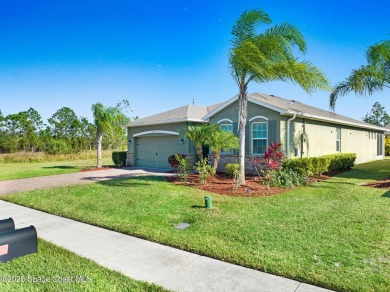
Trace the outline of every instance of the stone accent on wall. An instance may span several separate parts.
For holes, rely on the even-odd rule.
[[[224,172],[226,164],[234,163],[238,163],[239,160],[238,155],[221,155],[218,166],[217,171],[219,171]],[[245,167],[246,173],[251,174],[256,174],[256,172],[252,159],[255,156],[250,155],[246,155],[245,158]],[[209,162],[212,166],[213,160],[213,159],[212,155],[209,155]]]
[[[127,166],[134,166],[134,154],[129,152],[127,152],[126,165]]]
[[[186,156],[189,160],[189,162],[193,165],[195,165],[197,156],[196,154],[187,154]]]

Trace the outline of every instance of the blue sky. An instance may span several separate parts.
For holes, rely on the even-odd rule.
[[[128,99],[133,111],[131,115],[143,117],[179,106],[191,103],[194,97],[196,105],[210,105],[230,98],[237,93],[237,87],[230,74],[228,59],[232,26],[243,10],[256,8],[262,9],[270,15],[274,24],[288,22],[299,28],[307,39],[308,51],[304,57],[323,70],[333,85],[347,77],[351,70],[365,63],[365,51],[368,46],[384,39],[390,39],[390,5],[386,0],[358,1],[296,1],[292,0],[254,1],[101,1],[97,0],[61,1],[37,1],[1,0],[0,5],[0,109],[4,115],[21,111],[33,107],[46,119],[63,106],[71,107],[78,115],[91,117],[90,107],[92,103],[101,102],[106,105],[115,105],[119,100]],[[274,82],[265,84],[252,84],[248,90],[273,94],[307,103],[328,110],[328,92],[318,92],[309,96],[299,86],[289,83]],[[350,96],[340,99],[336,106],[336,112],[358,119],[362,118],[377,100],[390,112],[390,90],[367,98]]]

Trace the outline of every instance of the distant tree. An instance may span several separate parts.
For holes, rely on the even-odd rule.
[[[213,126],[215,126],[206,139],[205,144],[209,146],[211,149],[213,153],[213,168],[216,172],[218,166],[222,149],[229,149],[233,148],[234,149],[238,149],[239,147],[239,142],[238,137],[230,132],[224,131],[221,129],[216,125]]]
[[[102,167],[101,159],[102,143],[103,134],[107,133],[114,132],[114,128],[121,127],[129,122],[129,118],[124,114],[121,107],[117,105],[116,107],[104,107],[102,103],[97,103],[92,105],[92,109],[94,120],[94,124],[96,128],[96,134],[97,156],[97,167],[100,168]]]
[[[11,114],[5,117],[4,119],[8,134],[9,138],[8,144],[10,152],[21,150],[27,151],[28,150],[35,151],[39,144],[39,141],[37,133],[42,125],[42,121],[41,117],[35,109],[31,108],[29,110],[20,112],[16,114]]]
[[[364,122],[379,126],[384,127],[390,124],[390,116],[386,113],[385,109],[379,102],[375,102],[372,108],[370,113],[367,113],[365,117],[361,119],[364,121]]]
[[[53,134],[56,138],[62,138],[67,140],[72,143],[78,135],[80,128],[80,123],[78,118],[74,111],[68,107],[63,107],[51,116],[48,121],[52,128]]]
[[[276,25],[267,29],[261,33],[257,33],[257,26],[260,24],[270,25],[271,21],[270,17],[262,10],[251,10],[244,11],[234,25],[232,31],[233,36],[232,43],[232,47],[229,54],[229,61],[233,76],[239,88],[239,114],[238,134],[239,136],[239,147],[240,184],[245,186],[245,133],[247,118],[247,89],[250,82],[254,81],[258,83],[263,83],[273,81],[291,81],[300,85],[306,92],[310,93],[317,89],[328,89],[329,85],[327,79],[321,71],[310,63],[306,61],[300,61],[294,53],[300,53],[302,54],[306,52],[306,43],[304,37],[298,29],[287,23]]]
[[[366,53],[367,65],[361,67],[352,71],[349,77],[344,81],[337,84],[330,96],[330,106],[333,110],[338,98],[352,92],[359,95],[372,95],[374,92],[381,91],[385,88],[390,88],[390,40],[385,40],[369,47]]]
[[[88,145],[88,149],[92,151],[92,147],[94,144],[96,132],[96,126],[92,123],[90,123],[86,117],[82,117],[80,118],[81,130],[81,136],[84,142]]]

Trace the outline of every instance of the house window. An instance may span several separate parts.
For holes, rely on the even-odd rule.
[[[383,134],[377,134],[377,156],[382,156],[383,154],[383,143],[384,141]]]
[[[252,125],[252,145],[251,143],[252,149],[252,154],[255,155],[263,155],[267,149],[268,141],[267,136],[268,138],[268,122],[253,122]]]
[[[341,151],[341,130],[340,128],[336,128],[336,151],[339,152]]]
[[[227,123],[222,123],[224,124],[220,124],[219,127],[224,131],[228,132],[233,133],[233,126],[230,122],[229,124]],[[231,148],[226,148],[228,149],[223,149],[221,150],[221,154],[233,154],[233,149]]]

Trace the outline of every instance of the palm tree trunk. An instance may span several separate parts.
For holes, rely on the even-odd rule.
[[[247,119],[247,104],[248,100],[247,97],[247,84],[246,86],[245,84],[240,86],[239,101],[239,119],[238,124],[239,146],[239,156],[240,178],[240,185],[246,185],[245,174],[245,141],[246,133],[245,131]]]
[[[101,156],[102,144],[102,133],[98,132],[96,140],[97,142],[97,168],[101,168],[102,166]]]
[[[216,150],[215,152],[214,150],[214,155],[213,168],[216,172],[218,165],[220,158],[220,150]]]
[[[197,155],[200,161],[203,159],[203,155],[202,146],[201,144],[198,144],[196,145]]]

